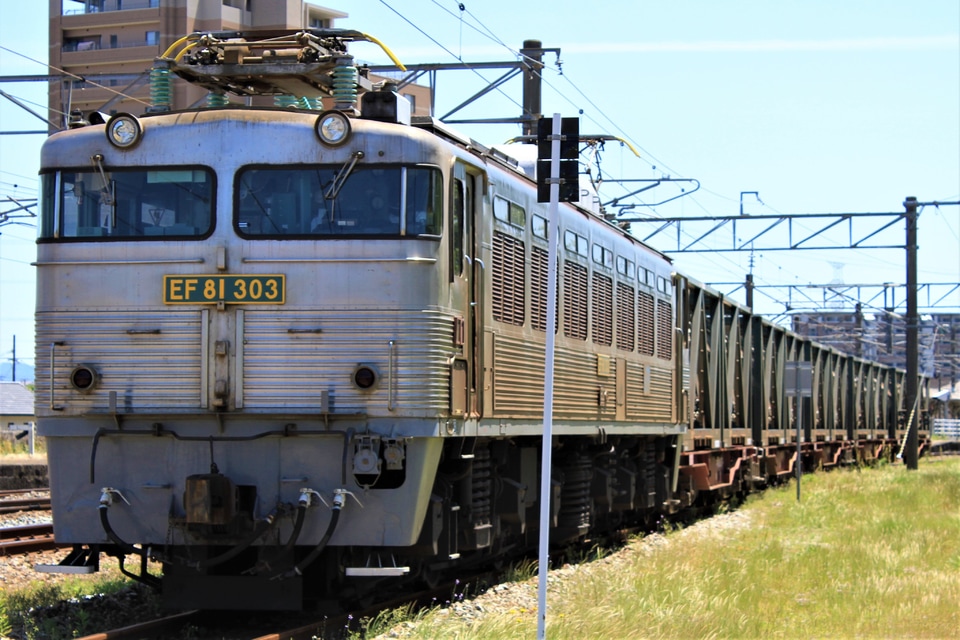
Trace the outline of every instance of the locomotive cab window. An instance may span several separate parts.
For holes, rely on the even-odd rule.
[[[342,236],[439,237],[442,229],[442,179],[438,169],[423,166],[363,165],[349,163],[336,165],[284,167],[245,167],[237,175],[235,185],[236,227],[240,235],[248,237],[338,237]]]
[[[115,169],[98,165],[88,170],[66,171],[43,174],[40,239],[72,239],[83,240],[134,239],[155,240],[159,237],[199,238],[208,235],[213,229],[215,204],[215,175],[208,169],[195,167],[137,170]]]

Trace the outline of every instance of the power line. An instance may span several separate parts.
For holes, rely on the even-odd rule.
[[[469,63],[463,62],[461,58],[455,54],[449,49],[418,26],[384,0],[379,0],[382,4],[415,29],[455,59],[463,63],[466,68],[474,73],[484,81],[489,82],[478,70],[471,67]],[[522,109],[522,105],[505,93],[498,87],[495,89],[508,100]]]
[[[99,88],[104,89],[121,97],[137,102],[150,107],[150,103],[116,90],[110,87],[93,81],[65,70],[37,60],[19,52],[0,45],[0,49],[21,57],[73,78],[87,82]]]
[[[482,30],[468,23],[465,24],[484,37],[503,47],[513,55],[524,58],[529,62],[536,64],[530,64],[530,71],[551,88],[563,99],[576,109],[584,117],[602,128],[604,125],[588,114],[565,93],[561,91],[548,80],[536,67],[541,64],[539,60],[533,60],[508,45],[488,27],[462,3],[458,3],[458,7],[480,25]],[[630,138],[628,134],[620,127],[575,84],[572,80],[560,71],[559,73],[576,91],[585,100],[620,133],[635,146],[643,150],[646,155],[660,165],[673,173],[678,173]],[[453,55],[449,50],[403,16],[400,16],[406,21],[447,52]],[[438,3],[437,0],[433,0],[433,4],[449,15],[463,22],[462,15],[458,16]],[[721,254],[720,258],[738,270],[743,268],[727,256]],[[695,199],[698,206],[706,212],[706,208]],[[719,264],[712,260],[720,268]]]

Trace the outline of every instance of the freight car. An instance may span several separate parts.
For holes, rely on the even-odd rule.
[[[386,581],[430,581],[446,568],[489,562],[537,544],[547,297],[548,207],[537,202],[531,164],[462,136],[432,118],[415,117],[390,83],[375,84],[356,69],[346,44],[365,35],[340,29],[282,34],[196,34],[178,41],[153,70],[157,96],[172,72],[211,90],[209,108],[89,117],[47,140],[42,151],[37,310],[37,414],[40,433],[47,438],[55,537],[75,549],[54,571],[94,571],[102,554],[116,556],[127,575],[161,587],[169,607],[297,609],[308,599],[357,596]],[[889,455],[907,427],[902,372],[840,354],[793,335],[675,270],[669,259],[603,218],[588,187],[579,203],[561,207],[557,224],[560,245],[550,538],[556,544],[746,492],[789,475],[796,465],[795,404],[783,382],[789,362],[812,363],[814,391],[806,407],[800,455],[809,469]],[[276,96],[281,107],[230,104],[225,95]],[[124,568],[123,557],[132,553],[143,559],[138,571]],[[162,579],[148,573],[148,557],[162,563]]]

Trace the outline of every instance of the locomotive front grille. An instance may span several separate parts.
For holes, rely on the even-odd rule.
[[[201,311],[146,311],[117,310],[110,313],[59,311],[55,313],[37,313],[37,345],[50,345],[37,351],[37,372],[36,389],[39,413],[50,412],[53,405],[66,412],[103,412],[111,410],[111,393],[115,393],[117,410],[121,412],[198,409],[201,405],[203,369]],[[81,363],[91,367],[99,373],[99,384],[88,393],[76,393],[68,382],[72,370]]]
[[[443,412],[449,405],[449,359],[452,353],[453,320],[451,316],[437,312],[378,310],[364,312],[322,311],[287,312],[281,316],[273,312],[246,310],[242,322],[242,339],[238,341],[238,362],[242,363],[242,386],[238,390],[238,399],[245,409],[287,409],[328,410],[335,413],[386,411],[389,405],[401,408]],[[360,364],[369,365],[379,373],[377,385],[369,390],[359,389],[351,382],[351,372]]]

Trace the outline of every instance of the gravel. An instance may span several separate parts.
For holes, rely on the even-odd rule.
[[[0,564],[0,587],[4,592],[26,587],[35,581],[48,582],[62,582],[63,577],[55,574],[42,574],[34,571],[33,565],[39,563],[57,563],[66,554],[66,550],[53,550],[49,551],[5,556]],[[0,528],[50,523],[52,520],[50,511],[37,510],[4,514],[0,514]],[[23,493],[6,496],[0,500],[0,504],[6,500],[46,497],[48,492],[26,491]]]

